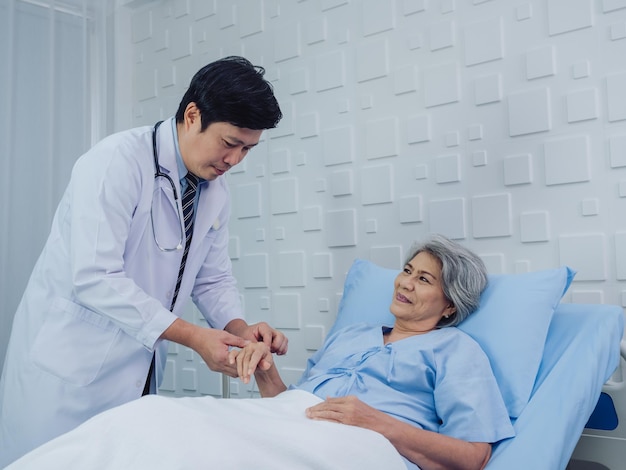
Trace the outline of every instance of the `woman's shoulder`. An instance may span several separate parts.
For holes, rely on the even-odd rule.
[[[470,335],[454,326],[446,327],[435,330],[437,332],[441,342],[445,344],[447,343],[454,344],[456,348],[461,348],[470,351],[479,351],[483,352],[483,350],[479,343],[474,340]]]

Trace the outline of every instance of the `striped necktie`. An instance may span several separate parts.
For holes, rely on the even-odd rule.
[[[198,177],[189,172],[188,172],[185,177],[187,181],[187,186],[182,199],[183,216],[186,240],[183,254],[180,265],[179,272],[172,300],[170,310],[173,310],[179,291],[190,246],[193,233],[194,213],[194,206],[195,198],[199,181]]]

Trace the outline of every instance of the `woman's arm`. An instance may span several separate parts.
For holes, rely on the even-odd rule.
[[[281,378],[273,360],[272,352],[267,344],[262,342],[250,343],[238,350],[231,350],[229,354],[229,362],[234,365],[236,362],[238,377],[245,383],[249,383],[251,374],[254,374],[260,393],[262,397],[273,397],[286,390],[287,388]]]
[[[307,416],[312,419],[331,421],[365,428],[378,432],[387,438],[402,455],[419,466],[423,470],[443,469],[448,470],[461,469],[466,470],[484,469],[491,455],[491,444],[482,442],[468,442],[437,433],[420,429],[375,409],[366,404],[353,395],[348,397],[330,398],[319,404],[307,409]]]

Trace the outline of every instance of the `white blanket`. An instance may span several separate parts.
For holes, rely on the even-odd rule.
[[[270,469],[275,470],[316,469],[362,470],[366,469],[407,470],[403,460],[388,440],[376,432],[351,426],[307,419],[304,413],[305,408],[321,400],[305,391],[293,390],[282,393],[275,398],[259,399],[174,398],[148,396],[100,414],[77,428],[41,446],[9,466],[7,470],[37,469],[42,470],[63,469],[115,470],[126,469],[191,469]]]

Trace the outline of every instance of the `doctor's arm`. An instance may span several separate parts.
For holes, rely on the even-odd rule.
[[[219,228],[210,230],[206,240],[210,240],[210,248],[195,279],[192,294],[193,301],[209,324],[216,328],[222,328],[227,332],[253,342],[262,342],[268,345],[273,353],[281,355],[287,353],[288,339],[284,334],[264,322],[249,325],[243,318],[243,313],[235,278],[232,273],[232,266],[228,250],[229,237],[227,224],[230,205],[226,204],[218,219],[222,222]]]
[[[242,348],[251,341],[264,343],[268,349],[279,354],[285,354],[287,347],[287,340],[284,334],[273,329],[264,323],[249,325],[244,321],[240,319],[233,320],[226,325],[225,330],[221,330],[197,326],[178,317],[162,334],[161,338],[189,347],[199,354],[211,370],[223,373],[233,377],[238,375],[236,366],[231,363],[229,356],[230,347]]]
[[[203,327],[190,323],[178,317],[163,333],[160,337],[191,348],[199,354],[211,370],[223,373],[233,377],[237,377],[237,371],[236,367],[230,364],[228,355],[230,347],[244,347],[248,340],[223,330]]]

